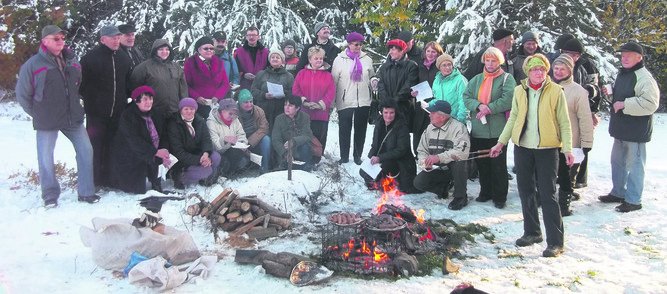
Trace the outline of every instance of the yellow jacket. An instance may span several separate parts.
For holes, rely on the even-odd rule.
[[[563,153],[571,152],[572,148],[571,127],[568,113],[567,102],[562,87],[555,83],[547,76],[543,86],[539,100],[538,113],[539,148],[552,148],[561,147]],[[498,140],[506,146],[511,136],[512,141],[519,146],[520,139],[524,132],[528,107],[528,79],[524,79],[514,90],[514,95],[509,119]]]

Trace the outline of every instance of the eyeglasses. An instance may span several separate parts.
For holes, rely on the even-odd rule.
[[[213,51],[216,49],[213,47],[204,47],[202,48],[201,49],[201,50],[208,51]]]
[[[362,43],[350,43],[351,46],[361,46],[364,44]]]
[[[446,68],[452,68],[453,66],[453,65],[448,63],[444,63],[440,66]]]
[[[246,34],[246,37],[256,37],[260,35],[257,34]]]
[[[50,39],[56,42],[64,41],[66,39],[63,37],[47,37],[44,39]]]

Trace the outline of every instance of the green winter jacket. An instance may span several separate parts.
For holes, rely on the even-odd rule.
[[[310,145],[313,135],[310,125],[310,120],[309,115],[301,111],[297,111],[294,120],[283,113],[276,117],[272,133],[271,139],[273,147],[277,154],[280,161],[283,161],[286,150],[284,147],[285,142],[289,140],[290,136],[293,136],[295,147],[305,144]]]
[[[514,90],[516,83],[511,74],[505,73],[495,78],[492,87],[491,100],[488,106],[491,110],[491,114],[486,116],[487,123],[483,124],[475,115],[479,112],[477,107],[481,104],[478,100],[478,95],[479,89],[483,81],[483,72],[472,78],[469,82],[463,96],[463,100],[466,108],[470,111],[472,127],[471,133],[471,137],[487,139],[498,138],[502,132],[507,120],[505,112],[511,109]]]
[[[432,87],[434,99],[428,103],[432,105],[438,100],[442,100],[448,102],[451,106],[451,116],[458,121],[464,123],[468,114],[468,111],[463,102],[463,93],[465,92],[468,82],[466,78],[460,73],[458,69],[454,68],[451,74],[446,77],[443,76],[441,72],[437,73]]]

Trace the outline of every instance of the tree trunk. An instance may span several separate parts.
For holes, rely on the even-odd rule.
[[[249,264],[262,265],[263,260],[267,259],[270,256],[274,256],[275,254],[269,251],[265,250],[246,250],[240,249],[236,251],[234,262],[241,264]]]
[[[270,274],[277,277],[290,279],[289,278],[293,267],[279,263],[269,260],[265,260],[262,262],[262,266],[265,270],[267,274]]]

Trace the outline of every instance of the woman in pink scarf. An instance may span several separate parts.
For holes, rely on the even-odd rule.
[[[346,38],[348,44],[347,48],[336,57],[333,63],[332,73],[336,89],[335,105],[338,112],[339,124],[340,163],[348,163],[352,128],[354,124],[354,133],[353,154],[354,162],[358,165],[362,163],[361,158],[365,141],[367,123],[371,102],[371,95],[370,78],[376,74],[372,65],[373,61],[366,53],[361,50],[364,42],[364,36],[356,32],[350,32]]]

